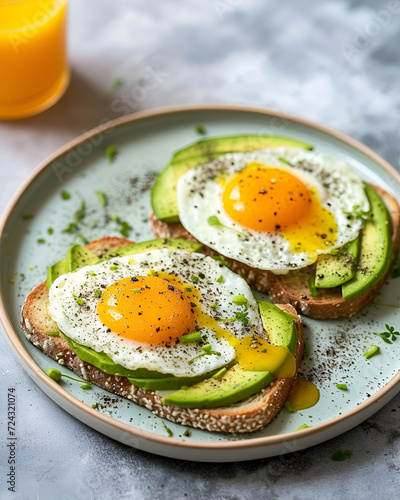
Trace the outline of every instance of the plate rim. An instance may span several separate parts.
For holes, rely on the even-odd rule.
[[[166,446],[182,447],[191,450],[224,450],[266,447],[270,447],[314,436],[369,409],[399,385],[400,392],[400,371],[386,384],[373,395],[344,413],[327,421],[306,429],[282,434],[215,443],[185,440],[164,436],[137,428],[100,413],[69,393],[53,380],[49,378],[29,354],[12,323],[5,305],[3,288],[0,282],[0,320],[9,341],[22,362],[22,366],[29,375],[35,375],[44,384],[66,402],[71,404],[90,418],[95,418],[101,423],[112,426],[117,430],[143,440]],[[98,134],[103,134],[132,123],[141,123],[155,118],[197,112],[214,112],[218,111],[246,113],[284,119],[328,135],[346,144],[367,156],[385,170],[400,184],[400,174],[391,164],[365,145],[347,135],[315,122],[297,116],[266,108],[224,104],[204,104],[202,105],[188,105],[157,108],[127,115],[108,121],[80,134],[57,149],[38,165],[19,187],[8,203],[0,219],[0,238],[1,238],[8,220],[19,201],[35,180],[50,168],[54,161]],[[347,426],[339,434],[348,430]],[[2,250],[0,246],[0,261]]]

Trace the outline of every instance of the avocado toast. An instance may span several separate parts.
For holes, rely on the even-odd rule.
[[[284,376],[276,377],[266,370],[244,370],[235,362],[229,363],[221,369],[214,370],[200,381],[196,379],[186,380],[183,386],[177,382],[176,378],[144,371],[125,370],[102,353],[71,340],[49,314],[49,288],[56,279],[62,286],[63,274],[85,270],[89,280],[92,276],[91,266],[102,262],[114,267],[117,258],[123,255],[133,261],[138,253],[157,251],[152,249],[172,248],[198,252],[201,246],[177,240],[160,240],[134,245],[132,241],[115,237],[108,237],[93,241],[84,247],[74,246],[67,252],[67,257],[49,268],[48,280],[35,288],[28,296],[23,307],[21,324],[28,339],[46,354],[84,379],[147,408],[157,415],[175,422],[213,431],[228,432],[249,432],[262,428],[273,418],[283,405],[299,369],[303,350],[303,339],[300,320],[291,306],[274,306],[263,301],[259,305],[263,324],[270,343],[280,345],[285,353],[284,359],[293,361],[293,369]],[[201,338],[200,351],[204,358],[211,359],[209,344]],[[242,297],[234,302],[245,311],[247,307]],[[83,298],[75,297],[79,307],[86,308]]]
[[[390,271],[399,248],[399,206],[397,200],[382,188],[365,184],[352,173],[348,165],[321,153],[308,152],[312,146],[285,138],[262,136],[236,136],[228,138],[218,138],[199,141],[175,153],[154,184],[152,195],[153,212],[150,216],[150,224],[156,237],[179,237],[202,242],[208,255],[220,255],[230,268],[243,277],[253,289],[269,294],[274,302],[290,303],[300,312],[311,317],[325,319],[351,316],[357,312],[375,296]],[[245,212],[244,205],[239,197],[239,188],[246,193],[246,187],[260,171],[256,164],[263,162],[257,158],[273,160],[273,177],[279,172],[295,171],[307,185],[309,173],[317,173],[319,184],[312,178],[309,187],[304,189],[304,197],[317,193],[330,212],[336,203],[336,223],[324,224],[323,217],[308,225],[321,240],[319,253],[309,263],[299,264],[299,248],[307,242],[307,224],[295,218],[301,206],[297,203],[289,214],[292,219],[291,223],[298,233],[290,249],[272,248],[271,254],[287,260],[281,270],[273,261],[252,264],[264,250],[261,233],[268,244],[276,238],[282,238],[282,226],[277,224],[264,231],[257,229],[258,247],[250,245],[251,231],[241,234],[244,225],[234,223],[227,227],[225,194],[215,195],[217,189],[225,193],[233,177],[238,177],[251,167],[248,177],[238,181],[231,193],[230,200],[240,216]],[[278,186],[277,178],[270,178],[249,194],[247,198],[264,197],[253,216],[257,223],[264,223],[264,219],[273,220],[281,208],[273,209],[271,204],[262,204]],[[287,196],[281,194],[275,206],[287,206],[294,198],[295,189],[289,188]],[[348,233],[342,244],[329,241],[334,231]],[[174,183],[175,188],[164,185],[165,196],[159,204],[160,182]],[[280,148],[250,153],[236,153],[269,146]],[[235,153],[217,157],[222,151],[227,151],[228,144]],[[331,161],[322,173],[318,170],[322,161]],[[185,171],[186,192],[179,180]],[[324,192],[330,189],[337,196],[325,197]],[[239,254],[231,251],[236,244],[241,244]],[[291,175],[286,175],[281,184],[291,182]],[[239,166],[233,175],[231,166],[236,162]],[[187,171],[197,171],[187,180]],[[215,190],[208,189],[213,181]],[[184,225],[179,218],[179,213],[184,218]],[[254,210],[250,203],[247,210]],[[224,210],[218,197],[224,202]],[[320,202],[315,195],[316,205]],[[259,227],[247,225],[255,229]]]

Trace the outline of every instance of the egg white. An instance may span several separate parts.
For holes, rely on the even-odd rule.
[[[63,333],[78,343],[104,353],[116,363],[131,370],[142,368],[178,377],[201,375],[224,366],[235,358],[235,350],[224,338],[218,338],[212,330],[205,328],[199,330],[201,334],[205,334],[213,350],[220,352],[221,356],[205,354],[189,365],[188,361],[202,353],[201,347],[196,343],[177,344],[167,347],[159,345],[151,346],[124,338],[109,330],[100,320],[97,311],[98,298],[95,294],[95,289],[103,290],[122,278],[138,276],[147,276],[150,269],[177,276],[200,292],[202,309],[210,316],[217,319],[229,319],[235,316],[235,312],[243,312],[243,306],[237,306],[231,301],[235,295],[244,295],[247,299],[249,325],[245,326],[241,321],[218,322],[220,326],[240,338],[252,333],[265,335],[256,301],[244,280],[213,259],[202,254],[176,250],[161,249],[124,257],[115,258],[62,275],[52,285],[49,291],[49,313]],[[191,276],[203,273],[206,277],[192,284]],[[81,298],[84,304],[78,305],[76,298]],[[221,284],[217,280],[222,275],[224,280]],[[214,304],[218,306],[217,311],[210,307]]]
[[[339,159],[320,152],[306,151],[302,149],[281,147],[244,153],[233,153],[222,156],[207,164],[197,166],[186,173],[179,179],[177,187],[177,200],[180,221],[187,231],[202,243],[212,248],[223,255],[259,269],[270,270],[277,274],[304,267],[315,261],[315,254],[304,252],[295,253],[291,251],[290,243],[283,235],[277,232],[272,233],[260,232],[244,228],[232,220],[225,211],[222,205],[223,186],[215,180],[215,176],[239,173],[249,164],[254,162],[287,170],[300,179],[309,188],[316,188],[322,206],[327,207],[337,221],[337,240],[334,245],[318,251],[318,253],[328,253],[334,248],[338,248],[356,238],[362,226],[362,221],[355,218],[349,219],[345,212],[352,212],[355,205],[359,206],[361,210],[369,211],[369,203],[364,191],[363,182],[347,163]],[[216,215],[223,226],[209,226],[208,218]],[[292,166],[287,166],[280,158],[287,160]]]

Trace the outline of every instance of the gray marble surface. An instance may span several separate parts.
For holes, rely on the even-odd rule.
[[[18,186],[37,165],[59,146],[87,129],[125,113],[174,104],[211,103],[230,103],[269,107],[320,122],[350,135],[371,147],[398,168],[400,164],[399,122],[400,2],[385,0],[337,0],[317,1],[229,0],[149,2],[142,0],[71,0],[69,35],[72,78],[68,91],[58,104],[43,114],[21,121],[0,123],[0,208],[1,212]],[[67,414],[41,392],[18,364],[4,333],[0,327],[0,498],[43,499],[197,498],[220,499],[281,498],[295,499],[328,498],[397,498],[400,487],[400,395],[362,425],[328,442],[299,453],[245,463],[221,464],[189,463],[155,456],[129,448],[97,433]],[[18,474],[17,493],[8,495],[6,487],[5,438],[6,388],[14,385],[18,393]],[[115,77],[122,77],[125,84],[117,91],[111,104],[102,98]],[[351,449],[354,456],[343,462],[333,462],[330,457],[335,449]]]

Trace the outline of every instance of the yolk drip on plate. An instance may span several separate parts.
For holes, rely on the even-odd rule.
[[[290,392],[288,396],[287,401],[290,405],[292,411],[297,411],[309,408],[313,406],[318,402],[320,397],[320,393],[317,387],[313,383],[300,379],[296,379],[294,382]]]
[[[230,218],[243,227],[260,232],[270,233],[279,232],[288,240],[293,252],[315,252],[332,246],[336,240],[337,228],[336,222],[330,211],[321,205],[316,188],[308,188],[301,179],[285,169],[270,167],[256,163],[251,163],[240,172],[228,178],[225,182],[222,198],[223,207]]]
[[[294,357],[286,347],[272,345],[255,334],[250,334],[241,339],[236,337],[221,325],[225,320],[233,322],[234,318],[216,318],[207,313],[202,306],[202,296],[193,283],[186,283],[174,275],[151,271],[152,276],[142,276],[121,279],[104,290],[97,307],[100,320],[114,333],[128,339],[145,344],[167,346],[179,341],[180,337],[203,328],[212,330],[218,339],[224,339],[236,350],[236,361],[240,363],[244,370],[255,371],[271,371],[277,378],[292,377],[296,370]]]

